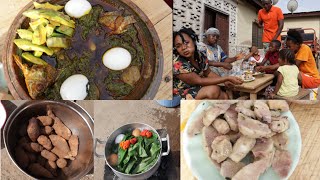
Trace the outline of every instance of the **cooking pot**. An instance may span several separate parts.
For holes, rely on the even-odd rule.
[[[25,170],[19,166],[15,158],[14,150],[19,137],[18,132],[22,125],[26,123],[32,117],[46,115],[48,108],[52,109],[53,113],[60,118],[63,123],[72,131],[72,134],[78,135],[79,139],[78,155],[75,158],[67,167],[68,169],[66,174],[62,173],[55,179],[79,179],[87,174],[93,167],[93,120],[89,114],[82,108],[78,105],[70,101],[28,101],[14,110],[7,120],[6,125],[5,123],[3,134],[5,146],[9,155],[9,156],[16,166],[29,177],[37,179]]]
[[[161,163],[161,158],[162,156],[166,156],[169,154],[170,150],[170,144],[169,137],[168,133],[165,138],[161,138],[158,132],[152,127],[146,124],[142,123],[131,123],[122,126],[114,131],[112,133],[107,140],[108,141],[103,141],[99,139],[95,138],[95,143],[94,147],[95,151],[95,156],[99,158],[105,158],[106,163],[112,170],[120,179],[135,180],[146,179],[150,177],[156,172],[159,167]],[[128,131],[136,129],[137,128],[143,131],[143,129],[152,130],[158,138],[158,139],[160,143],[161,150],[159,154],[157,162],[148,170],[145,172],[138,174],[126,174],[119,171],[112,167],[107,160],[107,159],[112,153],[111,148],[112,150],[112,145],[113,145],[116,138],[119,134],[123,134]],[[101,155],[96,152],[96,149],[97,143],[104,144],[105,144],[105,154]],[[162,142],[166,142],[167,144],[167,151],[163,152],[162,147],[163,149]]]

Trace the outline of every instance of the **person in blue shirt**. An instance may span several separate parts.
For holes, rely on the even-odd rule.
[[[222,77],[228,75],[228,71],[232,69],[232,63],[236,61],[244,58],[245,54],[241,53],[235,56],[236,57],[229,58],[222,48],[217,44],[220,36],[220,32],[218,29],[211,27],[206,31],[204,35],[206,38],[207,44],[203,43],[199,43],[197,44],[199,51],[206,55],[208,60],[209,60],[209,65],[212,71]]]

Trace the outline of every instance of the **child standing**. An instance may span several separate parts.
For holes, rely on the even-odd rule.
[[[272,98],[276,95],[282,96],[285,97],[290,97],[295,96],[297,95],[299,91],[298,78],[299,74],[299,70],[297,66],[295,64],[295,55],[293,51],[289,49],[282,49],[279,53],[279,68],[278,68],[276,73],[277,77],[277,82],[274,90],[270,95],[271,99]]]

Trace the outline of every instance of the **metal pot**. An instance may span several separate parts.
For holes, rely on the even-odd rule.
[[[106,162],[106,163],[112,170],[120,179],[135,180],[146,179],[150,177],[156,172],[159,167],[161,163],[161,158],[162,156],[166,156],[169,154],[170,150],[170,144],[169,137],[168,133],[165,138],[161,138],[158,132],[152,127],[146,124],[142,123],[129,123],[131,124],[126,124],[112,132],[112,133],[107,140],[108,141],[103,141],[96,138],[95,139],[95,145],[94,150],[95,148],[95,156],[99,158],[104,158]],[[133,130],[137,128],[142,129],[147,129],[156,132],[156,134],[160,143],[161,149],[157,162],[147,171],[143,173],[137,174],[126,174],[118,171],[110,165],[108,161],[107,162],[107,157],[108,157],[112,154],[111,150],[112,144],[113,146],[114,141],[119,134],[123,134],[129,130]],[[96,152],[96,147],[97,143],[104,144],[105,144],[105,154],[101,155]],[[162,142],[166,142],[168,147],[166,152],[162,152]]]
[[[72,134],[78,135],[79,139],[79,145],[78,154],[75,160],[68,165],[68,169],[66,173],[62,173],[57,179],[79,179],[87,174],[93,167],[93,120],[89,114],[82,108],[78,105],[70,101],[28,101],[14,110],[8,119],[4,128],[3,134],[5,146],[11,159],[18,168],[28,176],[32,178],[36,178],[20,167],[15,160],[14,149],[18,140],[18,132],[21,126],[26,123],[32,117],[42,115],[46,115],[47,109],[49,106],[56,116],[60,118],[63,123],[72,131]]]

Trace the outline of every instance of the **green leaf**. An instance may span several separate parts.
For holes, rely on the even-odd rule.
[[[121,149],[119,145],[118,150],[118,164],[122,163],[122,162],[124,159],[127,153],[127,150],[123,150],[122,147]]]
[[[161,148],[159,144],[153,143],[151,146],[150,150],[150,154],[152,157],[158,155],[160,151],[160,147]]]
[[[127,155],[123,161],[124,164],[127,164],[130,160],[131,156]]]
[[[131,160],[127,167],[126,166],[125,173],[127,174],[131,173],[130,172],[137,160]]]

